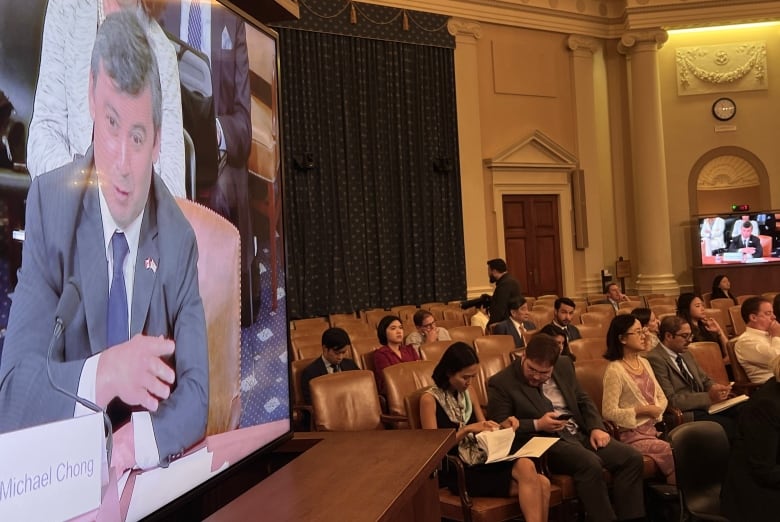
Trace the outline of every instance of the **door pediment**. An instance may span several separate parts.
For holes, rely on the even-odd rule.
[[[494,171],[511,170],[521,170],[525,171],[532,170],[556,170],[571,171],[577,167],[577,158],[538,129],[533,134],[509,147],[492,158],[485,159],[484,164],[487,168]]]

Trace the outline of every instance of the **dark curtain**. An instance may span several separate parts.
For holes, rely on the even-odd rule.
[[[459,299],[465,296],[465,268],[457,139],[453,49],[442,48],[279,28],[280,47],[284,173],[285,231],[288,258],[287,291],[288,312],[291,318],[395,305]]]

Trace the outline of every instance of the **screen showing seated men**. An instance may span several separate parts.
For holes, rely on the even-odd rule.
[[[778,226],[780,218],[780,212],[772,211],[754,212],[756,213],[710,215],[697,217],[698,237],[702,264],[767,262],[780,256],[780,230]]]
[[[0,474],[0,518],[20,519],[32,500],[45,499],[67,478],[99,474],[100,502],[94,509],[111,519],[136,520],[145,517],[239,461],[291,434],[287,356],[284,248],[281,220],[276,34],[260,25],[252,25],[215,1],[8,0],[0,8],[0,456],[5,441],[47,426],[68,431],[77,419],[97,412],[101,422],[102,460],[65,465],[58,461],[32,470],[5,459]],[[56,511],[64,500],[40,518],[72,518]],[[67,458],[69,440],[64,436],[56,448]]]

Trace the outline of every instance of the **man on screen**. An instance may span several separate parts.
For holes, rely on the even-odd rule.
[[[160,149],[161,98],[158,68],[145,33],[134,12],[123,11],[109,16],[99,28],[93,51],[89,81],[89,105],[94,124],[93,144],[83,158],[34,179],[27,198],[26,233],[19,282],[14,294],[0,369],[0,431],[9,431],[90,412],[51,385],[47,377],[47,350],[56,314],[72,317],[49,360],[53,383],[108,410],[115,427],[112,466],[119,472],[136,466],[144,468],[167,463],[205,435],[208,396],[208,365],[204,312],[198,288],[197,247],[193,231],[152,166]],[[81,293],[71,312],[57,309],[63,291],[73,283]]]
[[[763,248],[758,237],[753,235],[754,227],[751,221],[743,221],[741,231],[739,236],[732,239],[731,243],[728,250],[731,252],[738,252],[757,258],[763,257]]]

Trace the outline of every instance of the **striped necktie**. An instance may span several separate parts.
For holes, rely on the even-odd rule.
[[[188,33],[187,40],[190,46],[197,50],[201,51],[202,31],[202,24],[201,7],[198,1],[190,3],[188,22]]]

